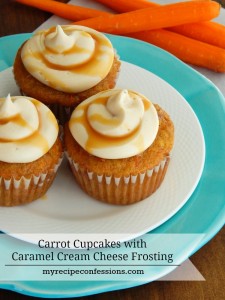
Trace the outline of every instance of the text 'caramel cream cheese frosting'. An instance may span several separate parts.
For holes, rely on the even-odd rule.
[[[55,142],[58,136],[58,124],[53,114],[47,106],[32,98],[21,96],[11,97],[9,95],[5,98],[0,98],[0,161],[11,163],[25,163],[35,161],[49,151]]]
[[[69,93],[78,93],[91,88],[97,84],[105,78],[109,72],[112,66],[114,58],[114,50],[110,41],[105,35],[90,28],[74,25],[66,25],[60,26],[58,25],[47,30],[39,31],[23,45],[21,54],[21,58],[26,69],[31,75],[44,84],[57,90]]]
[[[79,145],[89,153],[98,157],[108,159],[114,159],[127,158],[139,154],[147,149],[153,142],[157,134],[159,125],[159,121],[157,112],[154,106],[145,96],[130,90],[113,89],[101,92],[89,98],[76,107],[72,114],[69,124],[69,128],[72,135]]]

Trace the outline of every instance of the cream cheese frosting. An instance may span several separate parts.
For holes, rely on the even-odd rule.
[[[76,107],[71,116],[69,123],[69,128],[72,135],[79,145],[89,153],[98,157],[108,159],[114,159],[127,158],[139,154],[147,149],[153,142],[158,132],[159,122],[157,111],[151,101],[141,94],[130,90],[113,89],[101,92],[89,98]]]
[[[101,33],[87,27],[74,25],[66,25],[60,26],[58,25],[47,30],[39,31],[24,44],[21,53],[21,58],[26,69],[31,75],[44,84],[57,90],[68,93],[78,93],[93,87],[106,77],[112,66],[114,58],[114,51],[111,43],[107,37]]]
[[[58,124],[53,114],[47,106],[32,98],[21,96],[10,97],[10,94],[5,98],[0,98],[0,161],[11,163],[28,163],[36,160],[48,152],[55,142],[58,135]]]

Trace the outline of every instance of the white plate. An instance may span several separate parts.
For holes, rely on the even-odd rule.
[[[0,230],[15,236],[20,239],[26,239],[23,234],[30,233],[43,233],[90,233],[101,234],[107,233],[116,235],[125,234],[124,240],[134,238],[155,228],[173,216],[186,202],[196,187],[202,173],[205,156],[205,147],[203,133],[197,117],[187,102],[173,87],[152,73],[135,65],[123,61],[117,87],[132,89],[140,92],[148,97],[152,102],[157,103],[168,112],[175,125],[175,143],[171,161],[164,181],[159,189],[150,197],[136,204],[125,206],[108,205],[97,201],[86,195],[76,184],[65,159],[52,186],[45,197],[27,205],[7,208],[0,207]],[[0,97],[5,97],[9,91],[13,96],[20,93],[15,84],[11,68],[0,73]]]

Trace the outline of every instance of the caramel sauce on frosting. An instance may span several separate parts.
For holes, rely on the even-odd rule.
[[[111,43],[105,35],[90,28],[74,25],[64,25],[51,28],[47,30],[37,32],[34,36],[25,43],[22,49],[21,58],[26,69],[31,75],[44,84],[57,90],[69,93],[78,93],[93,87],[106,77],[112,66],[114,58],[114,51]]]
[[[153,104],[147,98],[140,94],[133,91],[115,89],[101,92],[89,98],[76,107],[72,115],[69,124],[70,131],[76,141],[89,153],[98,157],[109,159],[116,159],[134,156],[146,150],[152,143],[157,135],[159,123],[157,112]]]
[[[57,139],[58,133],[58,124],[53,114],[49,109],[49,108],[40,102],[32,98],[21,96],[11,97],[9,95],[5,98],[0,98],[0,161],[11,163],[25,163],[35,161],[49,151]]]

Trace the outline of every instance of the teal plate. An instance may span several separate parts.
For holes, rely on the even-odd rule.
[[[154,233],[203,233],[204,237],[193,250],[187,243],[183,245],[182,261],[184,261],[211,239],[223,226],[225,222],[225,120],[225,99],[219,90],[207,79],[170,54],[158,48],[136,40],[123,37],[113,36],[109,36],[121,59],[146,69],[162,78],[179,91],[192,107],[198,117],[204,133],[206,148],[206,158],[203,173],[199,183],[196,189],[186,204],[170,219],[162,225],[151,232]],[[123,281],[104,281],[92,282],[88,281],[60,282],[25,281],[23,282],[13,282],[9,284],[4,284],[0,283],[0,288],[2,288],[37,297],[53,298],[78,297],[137,286],[147,282]],[[0,71],[12,66],[17,49],[24,41],[30,37],[30,34],[19,34],[21,35],[7,36],[0,39]],[[165,270],[158,277],[165,275]]]

